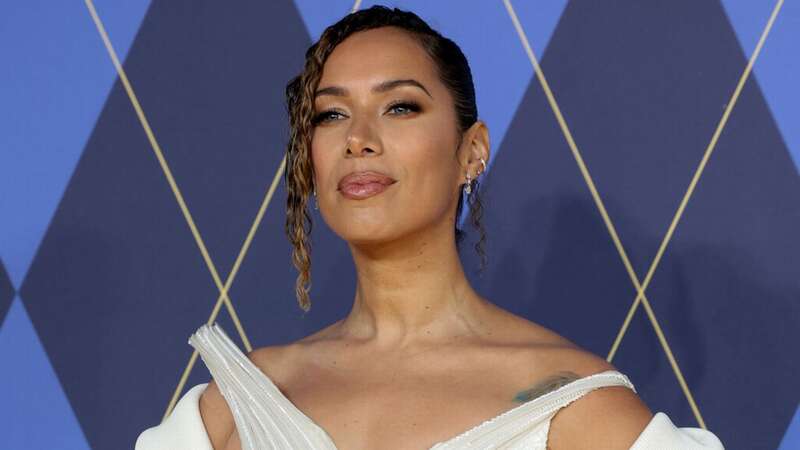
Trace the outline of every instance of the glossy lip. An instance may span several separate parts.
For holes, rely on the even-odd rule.
[[[338,189],[345,197],[356,200],[360,200],[374,196],[382,192],[389,186],[395,183],[396,180],[383,173],[375,171],[361,171],[357,172],[351,172],[339,180]]]

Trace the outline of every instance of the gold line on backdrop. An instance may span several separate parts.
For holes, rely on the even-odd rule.
[[[542,87],[576,161],[629,275],[637,291],[637,296],[607,358],[610,363],[614,355],[640,300],[643,304],[656,333],[691,408],[700,426],[706,430],[705,423],[668,344],[655,315],[644,292],[648,285],[681,215],[713,149],[726,123],[727,119],[750,72],[754,62],[784,0],[778,0],[768,23],[731,99],[706,151],[703,159],[677,212],[646,277],[644,284],[640,286],[639,282],[615,229],[570,132],[541,69],[530,46],[529,42],[509,0],[503,0]]]
[[[261,222],[284,170],[286,160],[284,156],[262,203],[240,251],[224,287],[226,293],[229,289],[249,248],[253,238]],[[199,354],[196,348],[192,353],[191,357],[180,378],[179,383],[173,394],[163,417],[162,421],[167,418],[177,402]],[[207,324],[211,325],[217,317],[224,297],[222,292],[217,300],[215,305],[209,318]],[[252,349],[248,342],[246,346],[247,351],[251,353]]]
[[[729,101],[714,133],[706,149],[703,157],[666,233],[648,272],[642,287],[642,291],[646,289],[658,264],[691,196],[713,150],[715,149],[718,139],[727,123],[728,118],[737,101],[739,96],[765,41],[782,6],[784,0],[778,0],[742,75]],[[640,291],[631,307],[609,354],[609,360],[613,357],[636,309],[643,295]]]

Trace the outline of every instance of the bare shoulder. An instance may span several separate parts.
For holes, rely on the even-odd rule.
[[[629,449],[653,417],[652,412],[633,391],[625,387],[616,386],[596,389],[559,411],[552,420],[548,442],[548,449],[556,450],[578,448],[591,448],[601,450]]]
[[[231,442],[238,442],[238,436],[235,432],[235,422],[229,407],[216,382],[212,379],[200,397],[199,404],[200,413],[208,436],[214,449],[223,449],[228,448]],[[280,375],[281,361],[285,358],[290,346],[269,346],[256,349],[247,354],[248,358],[272,378]],[[270,368],[272,373],[267,373],[266,368]]]
[[[551,423],[547,449],[552,450],[579,448],[590,448],[598,450],[629,449],[653,417],[653,413],[634,391],[624,386],[610,386],[593,390],[557,412]],[[536,377],[540,382],[532,391],[542,394],[548,389],[554,389],[576,379],[611,370],[618,371],[615,366],[596,354],[584,349],[550,329],[518,317],[515,333],[520,341],[527,342],[528,361],[536,361],[536,365],[544,370],[537,370]]]
[[[234,420],[228,406],[215,381],[211,380],[202,394],[199,401],[199,407],[202,420],[208,436],[214,449],[220,449],[224,448],[234,429]]]
[[[653,413],[634,391],[624,386],[609,386],[595,389],[558,411],[551,422],[548,440],[548,450],[580,448],[589,448],[603,450],[629,449],[653,417]],[[604,359],[588,351],[576,347],[564,351],[565,367],[580,378],[610,370],[619,370]]]

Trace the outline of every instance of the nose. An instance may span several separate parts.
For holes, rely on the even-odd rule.
[[[347,138],[346,149],[347,156],[364,156],[372,154],[378,154],[382,152],[379,139],[373,124],[364,119],[358,120],[352,119],[351,124]]]

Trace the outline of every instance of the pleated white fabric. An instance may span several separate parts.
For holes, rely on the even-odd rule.
[[[235,422],[243,450],[300,449],[326,449],[337,450],[332,440],[325,431],[292,404],[266,375],[246,357],[218,325],[211,327],[204,325],[189,339],[189,343],[196,348],[212,375],[229,406]]]
[[[328,433],[296,407],[256,365],[241,352],[217,324],[211,327],[204,325],[190,337],[189,343],[196,348],[212,374],[233,415],[243,450],[338,450]],[[579,379],[494,417],[448,440],[435,444],[430,450],[474,449],[487,450],[545,450],[551,420],[558,410],[597,388],[609,386],[624,386],[635,391],[634,386],[624,374],[611,370]],[[169,418],[160,425],[144,431],[137,441],[136,450],[212,450],[199,413],[199,394],[206,385],[198,385],[185,394]],[[701,450],[725,450],[714,433],[698,428],[677,428],[665,413],[658,412],[630,449],[635,450],[665,450],[678,449]],[[186,442],[183,446],[176,442]]]

